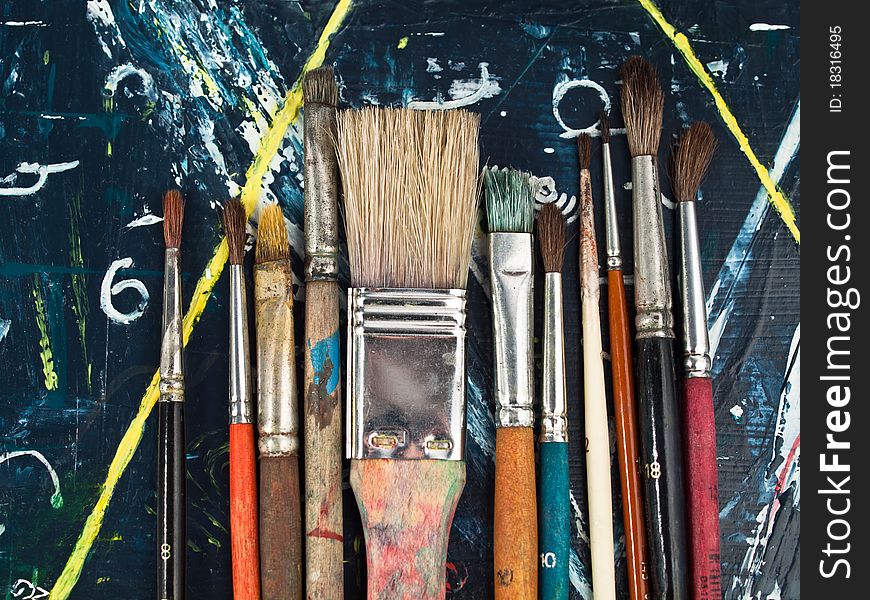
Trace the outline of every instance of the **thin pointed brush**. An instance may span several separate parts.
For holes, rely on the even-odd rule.
[[[527,173],[515,170],[487,170],[484,175],[489,236],[490,281],[492,296],[496,414],[496,464],[494,522],[494,583],[496,600],[538,598],[537,508],[535,486],[532,337],[533,293],[533,243],[534,201]]]
[[[255,256],[254,283],[256,341],[260,483],[260,559],[262,600],[297,600],[302,597],[303,582],[302,566],[301,512],[299,469],[299,434],[294,332],[292,267],[289,242],[283,215],[279,205],[271,204],[263,209],[259,225]]]
[[[696,600],[721,600],[721,583],[717,459],[711,371],[711,361],[695,201],[699,187],[705,176],[715,151],[716,142],[709,124],[700,121],[684,131],[673,152],[673,187],[678,206],[680,229],[680,289],[682,302],[684,427],[685,435],[685,462],[688,504],[691,508],[689,522],[692,597]]]
[[[652,595],[655,599],[688,600],[688,557],[682,452],[682,423],[674,371],[674,333],[668,261],[665,242],[656,156],[660,140],[664,98],[655,68],[641,57],[632,57],[622,67],[622,108],[632,160],[632,189],[634,220],[634,274],[637,352],[636,365],[641,441],[641,461]]]
[[[571,540],[571,516],[568,460],[567,407],[565,380],[565,358],[563,310],[562,275],[565,241],[565,219],[555,204],[550,203],[543,206],[537,217],[537,237],[545,271],[544,304],[543,358],[540,442],[540,579],[541,597],[546,600],[568,600],[569,564]]]
[[[229,404],[230,528],[233,589],[233,599],[238,600],[260,600],[260,591],[256,449],[254,430],[254,392],[252,384],[249,348],[247,298],[244,270],[244,261],[247,215],[239,199],[231,199],[223,209],[223,223],[229,251],[230,305],[229,344]]]
[[[619,469],[630,600],[646,600],[648,592],[647,554],[640,472],[638,466],[639,455],[638,428],[634,383],[632,351],[619,231],[616,210],[616,201],[610,149],[610,129],[608,115],[602,111],[599,120],[602,138],[602,152],[607,266],[608,274],[608,306],[612,376],[617,453]]]
[[[185,491],[186,470],[185,465],[184,390],[181,291],[180,266],[180,250],[184,210],[184,200],[179,190],[168,190],[163,197],[164,218],[165,260],[163,306],[163,314],[158,411],[158,503],[157,507],[159,567],[157,596],[159,600],[182,600],[185,596],[185,556],[186,552]]]
[[[445,596],[447,547],[454,510],[465,483],[464,443],[465,419],[465,292],[473,233],[477,222],[478,116],[464,111],[421,111],[369,108],[338,113],[338,150],[345,200],[345,219],[351,276],[348,304],[348,453],[351,459],[350,480],[361,515],[365,534],[369,600],[442,600]]]
[[[581,134],[578,139],[580,170],[580,268],[583,346],[583,369],[586,451],[587,493],[589,512],[590,548],[592,566],[593,596],[595,600],[612,600],[616,599],[613,529],[612,493],[609,428],[607,414],[600,313],[600,294],[597,244],[595,230],[593,201],[590,170],[591,140],[588,134]]]
[[[338,260],[338,197],[339,183],[337,157],[335,149],[338,90],[332,68],[323,67],[308,72],[303,79],[305,182],[305,266],[306,288],[305,315],[305,380],[303,385],[305,500],[305,569],[306,595],[309,600],[329,600],[343,597],[342,438],[341,419]]]

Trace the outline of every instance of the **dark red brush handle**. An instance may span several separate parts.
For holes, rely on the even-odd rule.
[[[233,595],[234,600],[260,600],[260,586],[256,460],[254,429],[251,423],[234,423],[229,425],[230,495],[230,522],[232,565]]]
[[[683,383],[684,400],[685,460],[687,503],[690,508],[689,519],[692,597],[696,600],[721,600],[720,569],[720,542],[717,461],[715,423],[712,398],[712,383],[710,378],[686,378]]]

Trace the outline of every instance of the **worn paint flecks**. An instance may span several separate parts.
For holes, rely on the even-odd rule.
[[[308,341],[313,372],[313,380],[306,391],[307,397],[307,410],[313,414],[315,421],[320,428],[326,427],[331,424],[340,397],[335,393],[339,382],[340,366],[339,332],[337,331],[330,336],[317,342],[312,346],[310,340]]]

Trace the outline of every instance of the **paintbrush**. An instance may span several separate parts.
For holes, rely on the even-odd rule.
[[[540,577],[541,597],[546,600],[567,600],[569,583],[569,556],[571,540],[570,491],[569,484],[568,451],[562,280],[565,239],[565,220],[558,208],[550,202],[542,207],[537,218],[537,237],[545,271],[544,282],[544,307],[543,356],[540,443]]]
[[[247,296],[244,271],[244,261],[247,215],[239,199],[231,199],[223,209],[223,221],[228,247],[230,267],[229,382],[230,531],[232,562],[233,594],[234,600],[260,600],[259,546],[258,541],[256,449],[254,435],[254,403],[249,350]]]
[[[465,417],[465,291],[473,233],[477,222],[478,116],[467,112],[367,108],[338,113],[339,160],[345,197],[345,220],[352,286],[348,293],[348,454],[351,459],[350,481],[361,513],[366,543],[369,600],[442,600],[446,593],[446,552],[452,516],[465,482],[464,443]]]
[[[634,220],[634,285],[635,289],[637,356],[636,361],[644,500],[652,593],[655,599],[683,600],[688,597],[687,576],[688,560],[683,481],[681,420],[679,402],[675,386],[673,354],[674,336],[669,271],[665,242],[656,156],[659,146],[664,98],[655,68],[641,57],[632,57],[622,67],[622,108],[632,160],[632,189]]]
[[[680,253],[680,288],[682,304],[684,429],[685,433],[685,462],[688,505],[692,508],[689,514],[690,570],[692,597],[696,600],[721,600],[718,486],[715,417],[713,407],[710,346],[707,328],[707,317],[701,263],[695,201],[698,189],[710,165],[717,143],[708,123],[699,122],[684,131],[673,152],[672,188],[678,202]]]
[[[163,313],[158,410],[158,500],[157,509],[159,562],[157,595],[159,600],[179,600],[185,598],[185,566],[186,540],[185,517],[185,482],[186,476],[185,459],[183,350],[180,265],[180,249],[184,211],[184,200],[179,190],[168,190],[163,197],[163,230],[166,249],[165,254]]]
[[[597,243],[595,231],[593,201],[590,170],[591,140],[588,134],[581,134],[578,139],[580,194],[580,266],[585,425],[586,447],[587,498],[589,513],[590,549],[592,566],[593,596],[595,600],[615,600],[615,576],[609,426],[608,426],[600,315],[600,297]]]
[[[534,202],[528,174],[520,171],[486,169],[484,176],[489,236],[490,281],[492,296],[496,414],[496,467],[494,521],[494,571],[495,599],[500,600],[538,598],[537,512],[535,492],[532,337],[533,283],[533,242]]]
[[[611,363],[618,464],[619,468],[629,592],[631,600],[645,600],[648,592],[646,567],[647,555],[639,464],[637,412],[635,402],[633,363],[621,248],[616,210],[616,199],[610,149],[610,132],[608,114],[601,112],[599,125],[602,137],[602,152],[607,266],[608,274],[608,305]]]
[[[339,186],[337,158],[335,146],[338,91],[332,68],[323,67],[307,72],[302,82],[305,111],[304,125],[305,213],[305,271],[306,281],[305,326],[304,438],[305,450],[305,576],[307,598],[311,600],[329,600],[343,597],[343,548],[340,377],[337,201]]]
[[[263,209],[259,225],[255,257],[254,280],[257,374],[260,483],[260,555],[262,598],[266,600],[295,600],[302,597],[301,512],[298,454],[299,449],[293,303],[292,267],[288,237],[282,211],[278,205],[270,204]]]

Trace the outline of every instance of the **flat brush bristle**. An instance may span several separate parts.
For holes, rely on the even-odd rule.
[[[588,170],[590,165],[591,153],[591,138],[588,134],[584,133],[578,136],[577,141],[578,145],[579,165],[581,170]]]
[[[702,122],[696,122],[682,133],[673,150],[672,182],[675,196],[678,201],[694,201],[701,183],[706,175],[716,147],[716,140],[709,124]]]
[[[529,178],[529,174],[515,169],[485,169],[484,178],[487,218],[490,232],[531,233],[533,228],[534,220],[534,199]]]
[[[310,104],[318,103],[336,107],[339,101],[339,95],[337,85],[332,67],[327,66],[318,68],[307,72],[303,78],[302,85],[304,104]]]
[[[621,68],[622,78],[621,103],[631,157],[657,155],[661,133],[664,96],[655,67],[641,57],[633,56]]]
[[[282,210],[277,204],[270,204],[264,208],[259,222],[255,255],[255,263],[261,263],[290,258],[290,247]]]
[[[599,114],[599,128],[603,144],[609,144],[611,135],[610,131],[609,116],[606,111],[601,111]]]
[[[163,196],[163,228],[165,244],[166,248],[179,248],[181,243],[184,212],[184,199],[179,189],[172,189],[165,192]]]
[[[240,200],[236,198],[228,201],[224,207],[222,213],[224,228],[228,244],[230,265],[241,265],[244,261],[247,216],[244,208]]]
[[[564,260],[565,234],[565,220],[560,210],[552,203],[546,203],[539,212],[537,219],[537,236],[540,250],[546,272],[561,272]]]
[[[471,251],[471,244],[477,220],[479,115],[462,110],[422,111],[368,107],[360,110],[340,110],[338,117],[338,154],[344,192],[344,209],[352,287],[465,288]]]

